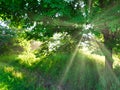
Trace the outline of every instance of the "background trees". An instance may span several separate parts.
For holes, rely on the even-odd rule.
[[[119,87],[118,78],[114,75],[113,60],[112,54],[119,53],[120,43],[120,38],[119,40],[120,33],[119,28],[120,30],[120,24],[119,26],[120,20],[120,1],[118,0],[60,0],[4,0],[0,0],[0,53],[2,54],[7,51],[9,51],[7,55],[13,51],[24,51],[25,48],[27,52],[19,53],[17,59],[16,57],[14,63],[18,68],[21,65],[35,72],[31,76],[35,77],[29,80],[34,83],[33,90],[37,87],[37,88],[41,88],[40,84],[42,80],[42,85],[41,86],[50,88],[48,81],[56,81],[60,75],[60,77],[64,74],[63,71],[65,68],[65,64],[71,60],[70,57],[75,56],[74,51],[76,47],[80,47],[81,43],[85,46],[86,43],[83,41],[88,41],[86,45],[91,46],[90,41],[95,46],[89,48],[97,49],[95,53],[101,53],[98,47],[102,52],[105,57],[105,66],[107,70],[108,74],[105,73],[103,69],[103,64],[98,66],[99,60],[102,56],[100,56],[93,61],[90,57],[80,53],[73,58],[77,61],[73,62],[73,68],[69,68],[72,70],[68,74],[68,76],[63,84],[67,86],[61,86],[64,88],[68,87],[68,88],[73,90],[75,84],[75,89],[82,89],[82,90],[86,89],[90,90],[97,89],[104,90],[102,89],[108,90],[112,90]],[[34,40],[40,42],[40,48],[36,50],[31,50],[30,46],[30,42]],[[1,61],[8,60],[10,59],[4,59],[4,55],[1,60]],[[40,74],[45,79],[41,80]],[[71,81],[71,77],[75,76],[72,82]],[[120,72],[117,71],[118,77]],[[4,69],[1,69],[3,74]],[[29,88],[29,85],[24,87]],[[56,82],[51,82],[55,84],[56,86]],[[55,75],[55,78],[51,77]],[[86,87],[86,82],[87,84],[88,87]],[[46,82],[45,85],[43,82]],[[69,66],[71,65],[66,64]],[[94,62],[97,61],[97,63]],[[26,69],[25,74],[27,70]]]
[[[120,14],[119,13],[119,7],[118,3],[120,3],[116,0],[117,1],[110,1],[112,0],[106,1],[99,0],[98,3],[99,3],[99,7],[101,10],[99,14],[101,14],[101,16],[97,16],[97,18],[94,23],[96,24],[94,24],[95,26],[95,30],[96,28],[98,32],[99,30],[99,33],[103,35],[103,40],[104,40],[103,42],[107,50],[106,52],[103,48],[102,52],[103,50],[103,52],[105,51],[104,56],[105,54],[106,62],[106,66],[109,65],[107,66],[112,68],[112,62],[113,64],[112,56],[112,52],[113,52],[115,47],[118,46],[119,46],[119,27],[118,22],[119,24],[120,19],[118,18]],[[99,20],[98,22],[97,24],[97,20]],[[106,7],[107,9],[107,10],[105,9]],[[111,7],[112,5],[112,9]]]
[[[119,9],[119,1],[117,0],[111,1],[113,0],[90,0],[86,1],[82,0],[37,0],[21,0],[19,1],[15,0],[9,1],[11,0],[1,0],[0,3],[0,14],[1,20],[8,21],[10,21],[9,28],[15,27],[16,29],[21,28],[21,29],[25,29],[24,33],[26,33],[26,38],[29,39],[38,39],[43,41],[48,39],[50,37],[56,32],[67,32],[78,42],[81,37],[83,33],[87,33],[91,32],[97,36],[98,37],[102,35],[104,44],[107,49],[105,53],[106,63],[108,63],[111,68],[112,66],[112,61],[113,63],[112,57],[112,53],[113,49],[119,47],[119,14],[120,16]],[[87,31],[85,31],[84,25],[86,28],[88,24],[94,25],[94,29],[88,30],[90,29],[89,27]],[[104,48],[103,51],[104,53]]]

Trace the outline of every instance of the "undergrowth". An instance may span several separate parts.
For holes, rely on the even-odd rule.
[[[25,54],[20,56],[16,55],[4,55],[0,56],[0,90],[59,90],[58,87],[60,80],[64,77],[62,77],[67,66],[72,55],[73,54],[63,53],[56,53],[43,58],[37,58],[32,54]],[[104,68],[104,60],[99,57],[95,56],[87,55],[79,52],[76,56],[69,71],[66,76],[63,83],[62,82],[61,89],[64,90],[108,90],[109,87],[109,90],[119,90],[120,84],[119,85],[120,75],[120,71],[119,73],[120,68],[119,66],[115,66],[113,71],[108,72],[110,73],[105,73]],[[110,81],[110,85],[106,84]]]

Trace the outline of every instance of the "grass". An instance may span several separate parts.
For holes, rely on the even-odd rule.
[[[5,90],[18,90],[16,89],[22,90],[26,90],[25,83],[23,80],[24,77],[23,76],[22,72],[21,72],[16,68],[12,66],[5,63],[2,63],[1,61],[0,70],[0,90],[2,89]]]
[[[72,54],[67,54],[59,53],[49,56],[45,58],[37,58],[31,53],[20,55],[19,56],[15,55],[6,55],[0,56],[0,90],[58,90],[58,86],[59,82],[70,59],[71,55]],[[119,90],[120,71],[119,62],[120,62],[119,59],[116,60],[114,64],[115,64],[114,68],[114,72],[109,72],[111,73],[107,74],[104,72],[104,57],[102,56],[88,54],[79,52],[76,56],[68,73],[62,85],[61,86],[63,90],[106,90],[108,89],[107,84],[107,82],[111,82],[111,84],[109,88],[109,90]]]
[[[0,90],[3,90],[1,89],[6,90],[35,90],[35,88],[42,88],[41,86],[39,87],[34,86],[36,85],[37,81],[36,81],[38,77],[36,76],[39,76],[35,74],[37,74],[36,72],[31,70],[30,66],[28,67],[26,63],[19,63],[22,62],[23,59],[18,58],[16,55],[7,55],[9,56],[4,55],[2,56],[0,56],[1,57],[0,60]],[[24,59],[26,58],[25,56]],[[29,63],[28,64],[29,66]]]

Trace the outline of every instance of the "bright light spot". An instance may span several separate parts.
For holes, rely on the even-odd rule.
[[[27,8],[29,4],[30,3],[26,3]]]
[[[76,3],[75,2],[74,9],[75,9],[79,6],[82,8],[86,7],[85,6],[84,1],[80,1]]]
[[[53,41],[55,42],[50,42],[48,43],[49,51],[53,51],[57,49],[55,48],[59,48],[61,43],[60,41]]]
[[[22,79],[23,78],[23,74],[20,72],[16,71],[15,73],[15,70],[12,74],[14,77]]]
[[[27,19],[28,16],[26,12],[24,16],[23,15],[24,19]]]
[[[75,5],[75,9],[78,5],[78,4],[77,2]]]
[[[43,29],[45,30],[47,28],[44,27]]]
[[[20,59],[19,63],[20,61],[20,64],[29,65],[27,66],[32,66],[37,60],[36,56],[32,53],[30,52],[24,52],[24,53],[19,55],[18,58]]]
[[[55,16],[56,17],[58,17],[62,15],[60,13],[56,13]]]
[[[62,36],[62,33],[55,33],[52,38],[54,41],[52,43],[51,40],[48,44],[49,51],[52,51],[57,49],[55,48],[59,48],[61,43],[60,40]]]
[[[91,52],[88,47],[88,43],[87,45],[88,41],[84,41],[86,42],[80,42],[80,46],[82,46],[82,49],[81,50],[86,53],[91,53]]]
[[[75,1],[73,0],[63,0],[68,3]]]
[[[41,32],[38,34],[41,36],[43,36],[43,33]]]
[[[84,1],[79,1],[79,6],[82,8],[84,8],[85,4],[84,5]]]
[[[86,24],[88,25],[84,24],[83,27],[85,30],[93,29],[93,26],[95,25],[90,24]]]
[[[90,38],[94,36],[94,34],[90,33],[88,33],[88,37]]]
[[[59,40],[62,35],[62,33],[56,33],[53,35],[53,39],[57,40],[58,38]]]
[[[0,25],[4,27],[8,27],[6,23],[0,20]]]
[[[32,26],[26,29],[30,30],[34,29],[36,25],[36,22],[34,22],[33,26]]]
[[[64,33],[55,33],[51,39],[52,39],[52,40],[48,42],[48,47],[50,52],[55,50],[60,47],[62,43],[61,44],[61,39],[62,41],[65,37],[66,36],[70,36],[66,34],[68,33],[66,32],[62,32]]]
[[[14,77],[22,79],[23,78],[23,74],[21,72],[15,71],[14,67],[8,66],[10,67],[4,67],[4,71],[8,73],[11,73]]]
[[[3,29],[2,34],[5,34],[5,30],[4,31]]]
[[[38,2],[39,5],[41,1],[41,0],[37,0]]]
[[[76,28],[78,28],[80,26],[77,24],[72,25]]]
[[[5,67],[4,70],[6,72],[11,72],[15,69],[12,67]]]
[[[31,50],[35,50],[39,48],[42,43],[43,42],[32,40],[30,43],[31,46]],[[43,35],[42,32],[41,34]]]
[[[85,18],[87,16],[85,12],[82,13]]]

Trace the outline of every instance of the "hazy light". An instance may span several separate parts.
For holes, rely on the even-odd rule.
[[[73,0],[63,0],[68,3],[75,1]]]
[[[107,71],[112,78],[112,79],[114,79],[115,83],[118,84],[120,83],[116,75],[115,74],[112,69],[110,67],[107,61],[107,67],[108,67],[108,71]],[[103,52],[110,53],[104,45],[103,43],[101,43],[94,38],[92,38],[93,41],[96,42],[96,44],[105,51]],[[98,68],[98,72],[100,77],[102,77],[101,73],[100,72]],[[104,79],[107,78],[106,76],[104,76]],[[105,56],[104,56],[104,60],[105,60]],[[109,77],[108,77],[109,80]],[[104,62],[105,63],[105,61]],[[104,64],[105,65],[105,64]],[[106,72],[105,72],[106,73]],[[110,80],[111,80],[111,79]]]
[[[23,74],[20,72],[15,70],[15,68],[11,66],[6,66],[8,67],[4,67],[4,71],[8,73],[11,73],[11,75],[17,78],[22,79],[23,78]]]
[[[78,3],[77,3],[74,5],[75,9],[78,5]]]
[[[38,2],[39,5],[41,1],[41,0],[37,0]]]
[[[26,3],[27,8],[29,4],[30,3]]]
[[[52,36],[51,41],[48,42],[48,48],[50,52],[55,50],[60,47],[62,43],[61,40],[63,40],[66,36],[70,36],[66,34],[68,33],[66,32],[62,32],[64,33],[54,33],[53,38]]]
[[[60,13],[56,13],[55,16],[56,17],[58,17],[62,15]]]
[[[39,48],[42,43],[43,42],[33,40],[30,42],[31,46],[31,50],[35,50]]]
[[[0,25],[4,27],[8,27],[6,23],[0,20]]]
[[[56,33],[53,35],[53,39],[60,39],[60,38],[62,35],[62,33]]]
[[[94,29],[93,28],[94,25],[90,24],[86,24],[88,25],[84,24],[83,26],[84,30]]]
[[[32,26],[26,29],[30,30],[34,29],[36,25],[36,22],[34,22],[33,26]]]
[[[79,1],[79,6],[82,8],[86,7],[85,6],[84,1]]]
[[[87,16],[85,12],[82,13],[85,18]]]
[[[48,47],[50,52],[56,50],[56,48],[59,48],[61,43],[60,40],[56,40],[58,41],[50,42],[48,43]]]
[[[70,60],[68,64],[62,77],[60,81],[58,86],[59,90],[61,90],[61,85],[63,84],[66,77],[70,69],[70,67],[71,67],[77,53],[79,49],[79,44],[81,41],[82,37],[81,37],[78,44],[77,43],[74,53],[73,51],[73,55],[72,55]]]
[[[4,29],[2,32],[2,34],[5,34],[6,33]]]

